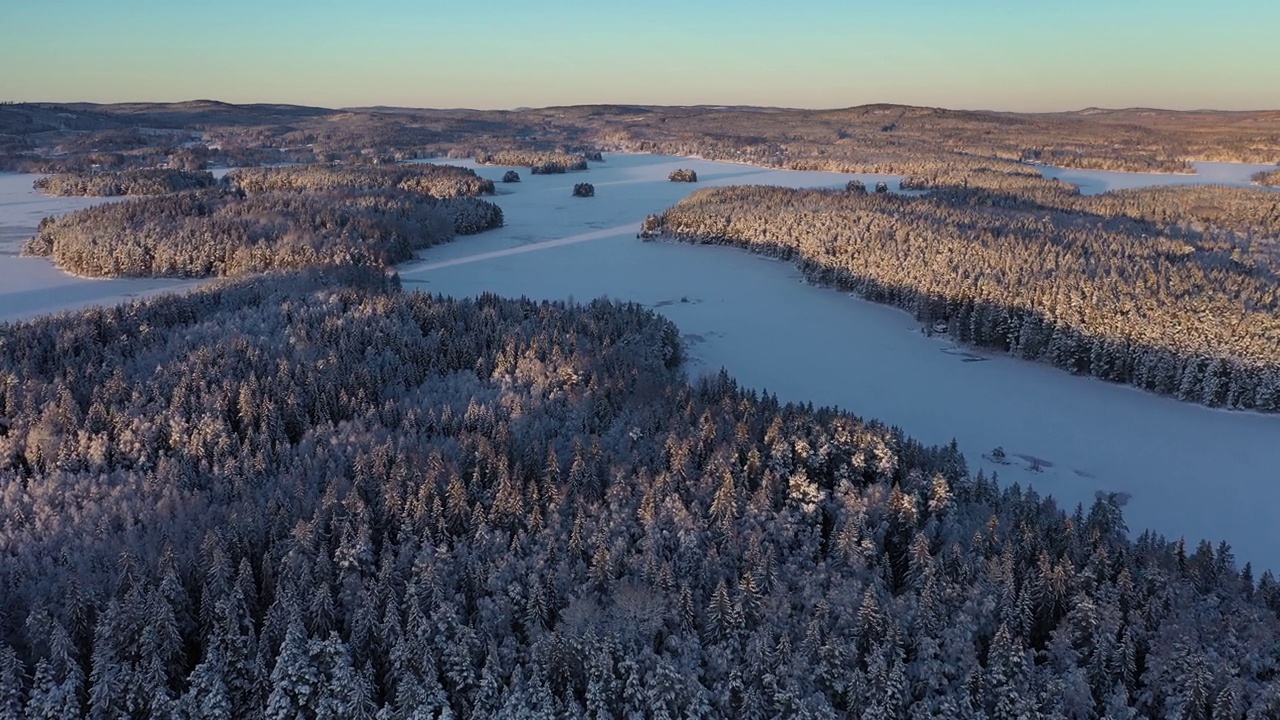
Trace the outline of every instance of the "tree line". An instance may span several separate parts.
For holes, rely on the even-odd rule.
[[[584,306],[497,299],[452,300],[401,291],[381,270],[347,267],[229,282],[177,296],[0,326],[0,511],[0,712],[14,718],[371,718],[506,717],[1259,718],[1280,714],[1279,589],[1272,575],[1236,567],[1229,546],[1175,542],[1147,533],[1129,540],[1116,496],[1065,513],[1047,498],[970,474],[956,446],[925,447],[891,428],[831,409],[789,404],[739,388],[725,374],[687,385],[675,326],[641,307],[597,300]]]
[[[393,188],[442,198],[495,194],[494,181],[482,178],[470,169],[449,165],[422,163],[416,164],[372,165],[337,165],[317,164],[298,166],[242,168],[228,173],[226,182],[250,193],[261,193],[287,190],[298,191],[325,191],[339,189],[365,190]]]
[[[1268,192],[1206,188],[1168,188],[1110,193],[1093,199],[1062,193],[1057,204],[1012,193],[959,187],[920,197],[762,187],[703,189],[645,224],[641,234],[734,245],[795,261],[812,281],[855,291],[872,300],[907,308],[929,327],[942,326],[958,340],[1212,406],[1280,411],[1280,295],[1275,237],[1280,224],[1280,197]],[[1196,198],[1213,206],[1189,205]]]
[[[23,105],[0,111],[0,168],[44,171],[89,168],[91,164],[136,167],[185,159],[231,166],[266,163],[464,157],[502,147],[537,153],[555,148],[593,158],[600,150],[666,153],[805,170],[906,174],[949,168],[970,170],[997,163],[1008,170],[1039,163],[1088,169],[1192,173],[1192,159],[1275,164],[1280,158],[1279,117],[1265,112],[1183,112],[1131,110],[1041,114],[977,112],[883,104],[820,111],[761,108],[578,106],[510,111],[425,110],[417,109],[340,110],[221,105],[133,107],[124,115],[109,107],[75,111],[81,120],[70,121],[49,105]]]
[[[529,166],[531,174],[558,174],[573,171],[581,171],[589,169],[585,155],[551,151],[521,150],[505,150],[496,152],[477,152],[474,157],[477,163],[487,165],[514,166]]]
[[[497,205],[474,197],[438,198],[397,189],[337,189],[313,192],[275,191],[247,195],[223,188],[144,198],[93,207],[42,221],[35,236],[23,245],[23,254],[50,257],[58,267],[77,274],[95,277],[199,277],[236,275],[271,270],[342,264],[368,264],[384,266],[410,259],[415,251],[452,240],[455,234],[471,234],[503,225],[503,213]]]
[[[119,171],[60,173],[37,179],[34,183],[34,189],[52,195],[65,197],[78,196],[100,197],[158,195],[181,191],[212,187],[217,183],[212,174],[204,171],[191,171],[162,168],[148,168]]]
[[[980,205],[1027,211],[1060,211],[1099,218],[1129,219],[1145,223],[1141,231],[1200,237],[1214,243],[1213,236],[1224,236],[1223,244],[1240,246],[1241,252],[1266,254],[1280,233],[1280,193],[1259,189],[1209,185],[1181,185],[1115,190],[1092,196],[1082,195],[1076,186],[1059,180],[1045,178],[1031,168],[1007,173],[984,167],[967,172],[943,171],[904,177],[900,183],[901,189],[928,190],[933,197],[945,199],[951,204]]]

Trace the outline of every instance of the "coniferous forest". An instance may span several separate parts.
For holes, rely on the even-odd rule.
[[[387,165],[350,165],[344,166],[314,165],[276,167],[242,168],[229,172],[227,182],[250,193],[257,193],[287,190],[312,191],[325,191],[337,189],[397,189],[441,198],[486,195],[493,195],[496,187],[492,181],[482,178],[469,169],[448,165],[422,163]]]
[[[211,187],[217,184],[213,174],[203,171],[190,171],[171,169],[146,168],[120,171],[62,173],[40,178],[33,183],[36,190],[57,196],[92,196],[101,197],[143,195],[160,195],[185,190]]]
[[[852,180],[842,192],[745,187],[705,189],[645,222],[643,235],[735,245],[797,262],[808,278],[911,310],[929,332],[1206,405],[1280,412],[1280,194],[1255,188],[1169,187],[1085,195],[1028,164],[1187,172],[1192,158],[1275,162],[1280,116],[1267,112],[997,114],[879,105],[831,111],[604,106],[508,111],[343,110],[198,101],[164,106],[0,105],[0,168],[73,171],[41,180],[36,188],[57,195],[147,195],[46,220],[23,250],[83,276],[220,277],[195,291],[0,326],[0,718],[229,720],[514,718],[1237,719],[1280,718],[1280,587],[1271,573],[1238,566],[1229,545],[1128,532],[1120,494],[1075,509],[969,469],[959,446],[926,447],[898,429],[836,409],[782,403],[720,375],[688,383],[677,326],[642,306],[600,300],[578,305],[483,296],[465,301],[404,291],[392,267],[421,249],[504,224],[493,182],[463,168],[392,161],[447,154],[543,174],[583,170],[606,149],[678,153],[789,168],[903,173],[908,198]],[[240,169],[215,183],[206,164],[318,163]]]
[[[493,184],[462,168],[428,165],[391,168],[305,166],[235,171],[223,186],[96,206],[42,222],[36,235],[23,247],[24,254],[50,257],[60,268],[77,274],[98,277],[143,276],[197,277],[237,275],[276,269],[293,269],[331,264],[363,263],[384,266],[410,259],[413,251],[503,225],[501,207],[473,196],[493,190]]]
[[[1051,500],[968,473],[957,447],[923,447],[898,431],[842,412],[788,404],[740,389],[725,375],[687,386],[675,326],[641,307],[598,301],[582,306],[500,299],[452,300],[404,292],[380,269],[335,268],[221,283],[184,295],[0,326],[0,468],[4,474],[0,633],[0,708],[8,718],[826,717],[925,718],[1270,717],[1280,712],[1279,590],[1272,576],[1237,567],[1226,545],[1189,547],[1146,533],[1128,540],[1118,497],[1100,497],[1092,508],[1062,511]]]
[[[587,159],[584,155],[550,151],[505,150],[497,152],[478,152],[475,156],[476,163],[488,165],[529,166],[531,174],[557,174],[588,169]],[[599,158],[599,153],[594,154]]]
[[[828,110],[600,105],[498,111],[391,108],[341,109],[272,105],[240,105],[204,100],[191,102],[114,105],[22,103],[0,105],[0,169],[28,172],[52,172],[149,167],[162,163],[182,169],[294,162],[372,162],[446,156],[486,159],[503,153],[502,164],[535,167],[554,173],[598,159],[600,151],[652,152],[805,170],[906,174],[971,171],[984,167],[1015,171],[1030,163],[1089,169],[1191,173],[1193,160],[1246,162],[1273,165],[1280,161],[1280,113],[1273,111],[1230,112],[1090,109],[1072,113],[1008,113],[878,104]]]
[[[926,197],[764,187],[737,187],[702,190],[644,223],[643,234],[734,245],[796,261],[809,279],[908,309],[929,328],[942,329],[961,341],[1206,405],[1280,411],[1280,249],[1280,195],[1262,190],[1197,187],[1120,191],[1089,198],[1038,176],[976,173],[957,183],[935,178],[906,178],[903,187],[932,190]]]

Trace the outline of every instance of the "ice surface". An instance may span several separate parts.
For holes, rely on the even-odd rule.
[[[1196,174],[1140,173],[1084,170],[1046,166],[1035,166],[1045,177],[1059,179],[1076,185],[1084,195],[1095,195],[1111,190],[1139,188],[1154,186],[1201,184],[1218,184],[1239,187],[1260,187],[1252,182],[1251,177],[1258,172],[1275,170],[1277,166],[1240,163],[1210,162],[1193,162]]]
[[[48,259],[19,257],[22,244],[33,235],[40,221],[47,216],[60,215],[101,203],[121,200],[117,198],[52,197],[33,191],[32,184],[39,175],[0,173],[0,323],[58,311],[78,309],[97,304],[113,304],[125,299],[194,286],[194,281],[143,279],[93,279],[76,277],[58,270]]]

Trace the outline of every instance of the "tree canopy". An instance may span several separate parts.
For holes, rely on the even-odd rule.
[[[147,195],[159,195],[186,190],[213,187],[217,182],[210,172],[150,168],[114,172],[109,171],[61,173],[39,178],[33,183],[36,190],[55,196],[86,196],[101,197]]]
[[[168,718],[605,716],[813,717],[1217,717],[1280,712],[1278,589],[1272,576],[1236,567],[1229,546],[1127,536],[1120,497],[1067,513],[1034,493],[969,474],[958,447],[924,447],[894,429],[840,411],[793,405],[741,389],[724,373],[689,386],[681,375],[678,333],[673,324],[637,306],[598,301],[583,306],[501,299],[451,300],[398,291],[395,278],[369,268],[333,268],[296,275],[271,275],[131,304],[0,326],[1,529],[0,700],[11,716]]]

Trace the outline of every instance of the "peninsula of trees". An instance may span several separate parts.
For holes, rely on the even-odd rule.
[[[95,277],[141,276],[194,277],[235,275],[272,270],[352,263],[385,266],[410,259],[415,251],[450,240],[457,234],[472,234],[504,224],[501,207],[471,196],[437,198],[409,188],[438,189],[452,194],[462,187],[478,191],[486,187],[471,173],[416,168],[409,172],[298,167],[235,172],[228,180],[235,186],[173,194],[93,207],[42,222],[36,235],[22,247],[25,254],[50,257],[61,269]]]
[[[0,707],[12,718],[235,718],[774,717],[995,718],[1267,717],[1280,713],[1280,590],[1272,576],[1237,567],[1227,545],[1190,547],[1146,533],[1130,541],[1115,496],[1067,514],[1038,495],[969,475],[956,447],[924,447],[897,431],[835,410],[789,405],[740,389],[724,374],[691,387],[682,378],[677,328],[645,309],[601,301],[576,306],[501,299],[449,300],[403,292],[381,270],[348,267],[294,275],[269,275],[134,304],[0,326],[0,514],[0,588]]]
[[[700,242],[731,244],[797,262],[809,279],[907,309],[929,327],[942,326],[958,340],[1207,405],[1280,412],[1280,248],[1280,194],[1259,190],[1193,187],[1126,191],[1085,198],[1046,181],[991,174],[982,181],[991,187],[943,187],[924,197],[759,187],[703,189],[645,224],[643,233]],[[1029,183],[1046,192],[1019,194],[1006,188]],[[907,181],[906,185],[940,187],[938,182]]]
[[[181,191],[212,187],[217,182],[211,173],[200,171],[191,171],[172,169],[150,168],[118,171],[60,173],[40,178],[34,182],[34,189],[54,196],[85,196],[98,197],[159,195]]]
[[[1260,185],[1276,187],[1280,187],[1280,168],[1267,172],[1260,172],[1253,177],[1253,180]]]
[[[395,189],[443,198],[495,194],[494,181],[482,178],[470,169],[440,164],[418,163],[412,164],[335,166],[322,164],[264,168],[241,168],[228,173],[226,182],[250,193],[260,193],[286,190],[307,191]]]

